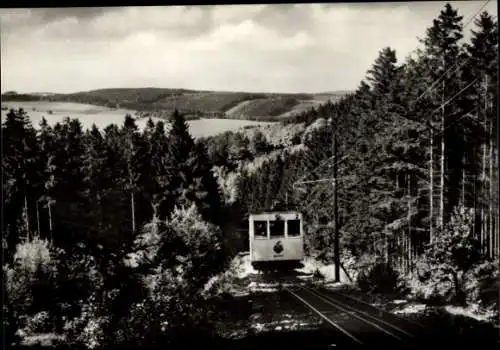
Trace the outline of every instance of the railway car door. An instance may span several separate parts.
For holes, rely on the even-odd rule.
[[[273,251],[272,259],[279,259],[284,258],[285,243],[284,238],[285,240],[285,220],[278,215],[274,219],[269,221],[270,240],[274,240],[271,242]]]

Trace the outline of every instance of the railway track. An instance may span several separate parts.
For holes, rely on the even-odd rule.
[[[322,288],[314,288],[306,286],[296,286],[289,288],[283,288],[307,308],[313,311],[332,327],[337,335],[334,342],[349,348],[356,347],[363,348],[380,347],[394,349],[402,349],[415,348],[422,345],[420,341],[427,335],[424,327],[418,324],[377,309],[370,305],[342,293]]]

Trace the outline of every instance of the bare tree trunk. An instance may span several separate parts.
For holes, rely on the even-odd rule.
[[[388,264],[389,262],[389,258],[388,249],[389,251],[388,243],[388,239],[387,234],[384,234],[385,251],[385,263]]]
[[[492,187],[493,181],[493,124],[494,123],[490,122],[489,133],[489,187],[488,204],[488,208],[489,212],[488,213],[489,231],[488,233],[490,241],[489,246],[490,257],[494,258],[494,253],[493,238],[494,234],[493,229],[493,185]]]
[[[500,259],[500,241],[499,218],[499,198],[498,187],[495,190],[494,207],[494,211],[493,216],[495,224],[495,228],[494,232],[496,241],[496,257]],[[494,183],[498,185],[500,180],[499,175],[500,175],[499,171],[498,148],[498,144],[495,150],[495,154],[494,158],[495,164],[495,179]],[[497,129],[498,131],[498,126]]]
[[[442,110],[441,121],[441,151],[440,174],[440,193],[439,216],[438,221],[439,219],[439,225],[442,227],[444,223],[444,184],[445,162],[445,113],[444,98],[445,82],[443,79],[442,107],[441,110]]]
[[[134,193],[135,192],[131,191],[131,208],[132,214],[132,231],[134,232],[136,231],[135,214],[135,206]]]
[[[466,173],[465,168],[466,170],[466,154],[465,149],[466,143],[466,139],[465,132],[463,136],[463,141],[464,149],[462,157],[462,197],[461,195],[462,206],[465,207],[465,193]]]
[[[52,215],[51,206],[51,202],[49,199],[48,204],[49,222],[49,228],[50,240],[52,243],[53,238],[52,225]]]
[[[432,128],[431,126],[430,133],[430,151],[429,172],[430,178],[429,199],[430,208],[429,221],[430,243],[434,242],[433,241],[433,216],[434,212],[433,201],[433,180],[434,176],[433,171],[433,149],[434,145],[433,138],[434,137]]]
[[[27,198],[25,194],[24,198],[24,202],[25,218],[25,224],[27,236],[28,241],[30,238],[30,233],[29,216],[28,211]]]
[[[487,230],[486,229],[486,205],[485,201],[486,193],[486,151],[487,145],[485,139],[482,146],[482,165],[481,182],[482,186],[481,197],[482,201],[481,210],[481,250],[484,251],[485,245],[485,239]],[[484,128],[485,138],[486,140],[486,132],[488,123],[487,116],[487,98],[488,82],[488,78],[485,74],[485,87],[484,121]]]
[[[411,271],[412,262],[411,251],[411,193],[411,177],[409,173],[408,176],[408,228],[407,245],[408,265],[408,271]]]
[[[36,208],[37,222],[37,231],[39,236],[41,235],[40,228],[39,210],[39,203],[37,200],[36,204]]]
[[[473,191],[473,228],[472,226],[473,232],[473,237],[476,237],[477,239],[476,222],[476,215],[477,193],[476,188],[477,178],[476,174],[474,174]]]
[[[401,250],[401,251],[400,255],[398,259],[398,264],[400,269],[404,274],[404,258],[405,254],[404,247],[404,231],[402,231],[401,234],[401,236],[398,236],[398,242],[397,240],[398,246]]]

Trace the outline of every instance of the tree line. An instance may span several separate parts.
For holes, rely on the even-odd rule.
[[[34,129],[26,112],[21,109],[9,111],[2,126],[3,160],[3,232],[5,317],[3,323],[9,345],[18,330],[25,332],[52,332],[65,335],[67,344],[90,347],[120,345],[149,346],[162,337],[164,342],[173,341],[189,330],[200,332],[211,327],[206,323],[213,319],[204,287],[210,278],[225,268],[229,256],[224,232],[226,209],[204,145],[193,140],[182,114],[174,112],[169,123],[148,121],[144,132],[139,132],[133,118],[127,115],[122,126],[110,125],[102,131],[95,126],[84,132],[79,120],[67,118],[51,127],[43,118],[38,131]]]
[[[3,230],[8,249],[11,254],[17,243],[28,235],[36,232],[43,238],[50,238],[57,246],[70,247],[81,241],[89,242],[112,250],[132,239],[142,226],[154,216],[162,220],[170,214],[176,205],[197,204],[204,219],[220,226],[223,206],[215,178],[212,173],[206,150],[202,143],[196,143],[189,134],[187,125],[180,113],[174,112],[168,134],[164,122],[153,123],[150,119],[143,133],[139,132],[133,118],[127,115],[122,126],[112,125],[101,131],[95,126],[84,132],[78,120],[68,118],[52,127],[43,119],[38,132],[33,128],[27,115],[23,110],[10,110],[2,127],[3,143],[4,219]]]

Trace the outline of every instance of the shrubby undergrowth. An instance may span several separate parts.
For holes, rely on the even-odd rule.
[[[392,267],[391,263],[377,260],[372,256],[366,255],[359,258],[352,266],[354,271],[359,271],[355,277],[358,286],[362,291],[372,293],[395,293],[406,294],[410,297],[434,305],[454,304],[473,308],[477,310],[490,311],[498,309],[499,275],[498,261],[494,261],[481,252],[479,239],[474,234],[472,213],[462,208],[457,208],[453,213],[448,224],[436,232],[433,242],[428,244],[423,254],[418,257],[414,269],[405,275]],[[351,256],[345,252],[344,256]]]
[[[483,307],[490,307],[497,302],[498,290],[498,264],[488,259],[479,249],[480,245],[479,239],[473,235],[472,224],[472,214],[463,209],[457,209],[453,214],[448,225],[436,233],[436,239],[428,247],[417,265],[415,277],[410,281],[413,293],[417,298],[440,303],[455,303],[463,305],[478,304]]]
[[[167,221],[155,220],[140,233],[124,259],[104,261],[87,254],[56,251],[47,241],[36,238],[18,246],[15,256],[15,265],[3,267],[7,283],[6,312],[8,317],[3,321],[11,340],[19,329],[26,335],[43,332],[64,334],[68,343],[77,346],[83,346],[90,349],[112,346],[151,346],[158,341],[167,344],[189,335],[212,334],[211,321],[216,315],[205,298],[204,288],[209,279],[223,269],[227,263],[222,250],[222,233],[218,227],[203,220],[194,203],[190,208],[176,208]]]
[[[397,292],[399,288],[399,274],[393,269],[391,265],[383,262],[378,262],[369,269],[363,270],[359,273],[357,281],[360,289],[365,292],[376,293],[390,293]]]

